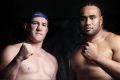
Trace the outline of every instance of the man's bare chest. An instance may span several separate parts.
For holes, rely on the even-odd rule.
[[[19,67],[20,72],[25,73],[46,73],[44,72],[49,73],[53,72],[52,69],[54,69],[54,64],[51,60],[50,58],[46,57],[32,56],[31,57],[27,59],[22,62],[20,68]]]

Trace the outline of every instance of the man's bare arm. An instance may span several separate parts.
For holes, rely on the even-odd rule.
[[[102,57],[100,57],[94,61],[99,65],[99,66],[109,74],[112,75],[110,76],[116,79],[120,79],[120,62],[117,62],[109,59],[101,56]]]
[[[111,38],[109,44],[110,42],[110,46],[113,52],[112,59],[113,60],[100,56],[100,54],[96,61],[97,64],[102,68],[109,74],[114,78],[119,79],[120,79],[120,37],[118,36],[114,36],[116,37],[112,37],[112,40]]]
[[[20,63],[21,65],[21,60],[17,58],[15,58],[10,62],[11,63],[7,65],[9,66],[7,66],[1,70],[0,71],[0,79],[4,79],[15,80],[17,74],[19,69]]]
[[[21,49],[18,49],[18,52],[14,51],[18,48],[12,46],[11,48],[11,46],[6,48],[4,52],[3,50],[3,54],[2,59],[0,65],[0,75],[1,73],[0,78],[3,79],[15,80],[17,74],[22,61],[28,58],[33,55],[33,52],[30,46],[31,45],[25,44],[21,44],[23,45],[19,48]],[[30,50],[28,50],[29,47]]]

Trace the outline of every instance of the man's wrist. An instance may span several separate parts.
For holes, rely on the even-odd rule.
[[[19,56],[18,55],[15,59],[17,60],[15,61],[21,61],[19,62],[23,61],[23,58]]]

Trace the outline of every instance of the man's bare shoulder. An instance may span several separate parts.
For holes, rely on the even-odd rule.
[[[108,32],[108,34],[105,39],[109,44],[115,43],[113,44],[118,43],[120,44],[120,35],[112,33],[113,32]]]
[[[55,56],[54,56],[50,53],[44,50],[45,54],[47,54],[47,55],[49,58],[50,59],[56,64],[57,64],[57,60]]]
[[[114,53],[113,58],[113,60],[115,60],[119,62],[120,62],[120,35],[112,33],[111,32],[108,36],[107,42],[108,41],[110,47]]]
[[[12,60],[16,55],[20,48],[21,44],[22,43],[17,43],[19,44],[14,44],[6,46],[2,52],[1,55],[1,60],[0,67],[1,65],[0,69],[1,68],[5,66],[11,62]]]
[[[109,33],[105,40],[106,40],[107,44],[108,43],[112,50],[116,52],[117,50],[117,53],[120,49],[120,35],[112,33],[109,32]]]
[[[2,53],[2,57],[3,59],[7,59],[12,60],[14,57],[18,52],[21,46],[21,43],[17,43],[19,44],[14,44],[6,46],[3,51]]]
[[[9,53],[10,55],[11,51],[13,53],[19,50],[22,44],[23,43],[17,43],[19,44],[14,44],[6,46],[3,51],[4,54],[7,53],[5,54]]]

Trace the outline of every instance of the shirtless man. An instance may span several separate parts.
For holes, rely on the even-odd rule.
[[[80,27],[84,36],[84,38],[82,43],[73,53],[70,58],[70,67],[72,76],[72,80],[120,80],[120,36],[113,33],[107,31],[103,29],[103,18],[101,14],[101,10],[100,9],[96,4],[92,3],[89,2],[81,7],[80,11],[81,15],[80,24],[81,27]]]
[[[30,23],[28,23],[26,24],[26,28],[28,32],[28,36],[26,40],[23,42],[16,44],[12,45],[8,45],[3,51],[2,57],[0,65],[1,75],[0,73],[1,78],[0,80],[2,79],[7,80],[56,80],[56,75],[58,67],[57,61],[56,58],[49,53],[45,51],[42,47],[43,41],[48,31],[48,21],[46,16],[40,12],[37,12],[33,14],[31,18]]]

